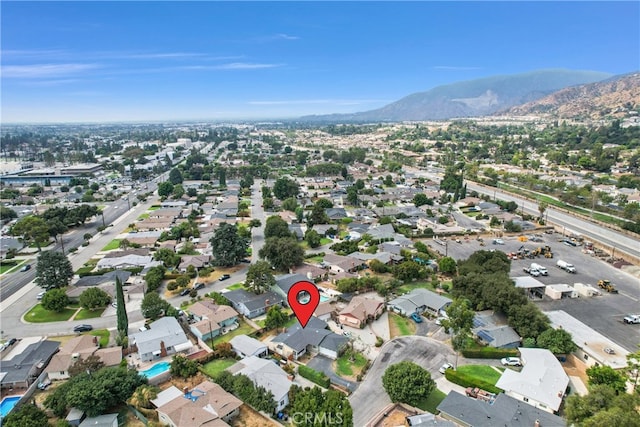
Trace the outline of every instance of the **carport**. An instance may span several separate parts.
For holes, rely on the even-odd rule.
[[[522,276],[518,277],[514,277],[511,279],[515,281],[515,287],[524,289],[530,299],[542,299],[545,294],[546,285],[538,280],[530,276]]]

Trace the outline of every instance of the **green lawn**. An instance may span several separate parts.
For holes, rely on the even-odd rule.
[[[138,220],[143,220],[149,218],[150,215],[148,213],[144,213],[140,215],[137,219]]]
[[[343,376],[352,376],[357,375],[366,364],[367,360],[361,353],[348,351],[337,359],[336,366],[336,374]],[[352,354],[354,359],[352,362],[351,358]]]
[[[307,258],[306,257],[305,261],[318,264],[322,262],[323,262],[323,256],[313,256],[315,257]]]
[[[19,267],[27,260],[22,259],[24,260],[17,260],[16,264],[14,265],[4,265],[0,266],[0,274],[3,274]]]
[[[416,329],[415,325],[413,321],[407,318],[405,318],[395,313],[389,313],[389,318],[391,330],[391,337],[393,338],[397,336],[413,335]]]
[[[495,385],[501,376],[501,373],[497,371],[490,366],[486,365],[464,365],[457,368],[458,372],[463,373],[470,377],[476,378]]]
[[[96,318],[101,316],[105,309],[106,308],[102,308],[94,310],[89,310],[82,308],[77,314],[74,318],[74,320],[80,320]]]
[[[31,323],[45,323],[50,322],[65,321],[70,319],[77,309],[71,308],[67,308],[59,313],[54,312],[50,311],[44,309],[41,304],[37,304],[30,310],[24,315],[24,320]]]
[[[101,348],[104,348],[108,346],[110,338],[110,332],[106,329],[101,329],[97,330],[94,330],[87,333],[90,335],[99,337],[99,344]]]
[[[436,408],[446,397],[446,394],[438,389],[434,389],[427,399],[422,400],[415,406],[421,409],[429,412],[435,414],[438,412]]]
[[[162,207],[158,205],[154,205],[152,206],[146,210],[150,211],[154,211],[157,210],[161,208]]]
[[[321,247],[323,245],[329,244],[333,242],[333,240],[328,238],[321,238],[320,243]]]
[[[210,377],[215,377],[219,373],[236,363],[236,360],[232,359],[217,359],[209,362],[202,366],[201,370]]]
[[[231,290],[245,289],[243,283],[236,283],[226,288],[226,289]]]
[[[224,335],[214,338],[213,343],[214,346],[219,343],[226,342],[230,341],[233,337],[240,335],[248,335],[255,331],[252,327],[243,321],[239,319],[240,326],[236,329]]]
[[[101,251],[108,251],[118,249],[121,241],[121,239],[114,239],[101,249]]]
[[[419,288],[423,288],[431,290],[435,290],[434,289],[431,283],[432,282],[413,282],[411,283],[406,283],[398,287],[395,292],[398,293],[402,294],[407,293],[414,289]]]

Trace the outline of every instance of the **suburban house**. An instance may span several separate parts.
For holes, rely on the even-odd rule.
[[[313,283],[313,282],[305,276],[301,274],[286,274],[275,277],[276,283],[274,287],[274,291],[281,296],[285,301],[288,297],[288,293],[291,287],[296,283],[300,281],[305,281]]]
[[[446,309],[453,301],[449,298],[438,294],[429,290],[422,288],[417,288],[404,295],[398,297],[388,302],[387,307],[391,310],[406,316],[408,316],[415,312],[421,313],[428,312],[436,316],[444,313]]]
[[[119,279],[123,286],[126,286],[127,282],[131,276],[131,272],[123,270],[115,270],[96,276],[88,276],[80,277],[78,281],[74,283],[74,286],[79,287],[95,286],[97,285],[106,284],[115,285],[116,279]]]
[[[571,334],[574,342],[578,348],[573,354],[589,367],[600,365],[608,366],[614,369],[621,369],[627,367],[627,356],[630,352],[585,324],[562,310],[544,312],[551,321],[551,326],[558,329],[562,328]],[[613,352],[604,350],[610,348]]]
[[[506,324],[507,322],[505,316],[498,316],[491,312],[480,312],[475,315],[473,321],[473,327],[472,331],[476,337],[486,345],[497,348],[516,348],[520,346],[521,342],[521,337],[515,331],[515,330]]]
[[[58,353],[53,356],[45,371],[51,380],[61,380],[70,378],[69,370],[77,361],[87,358],[92,355],[98,356],[105,366],[114,366],[118,365],[122,359],[122,351],[121,347],[116,347],[100,349],[98,343],[98,337],[89,335],[79,335],[64,343],[60,348]]]
[[[318,304],[316,309],[312,315],[317,318],[326,322],[331,319],[333,312],[334,314],[335,309],[334,305],[327,301]]]
[[[569,383],[569,379],[557,358],[548,349],[530,348],[519,348],[523,365],[521,372],[510,369],[506,369],[496,384],[496,387],[501,388],[509,396],[551,413],[557,413]]]
[[[130,345],[136,345],[139,358],[143,361],[151,361],[169,355],[187,351],[192,348],[192,344],[182,329],[177,320],[173,317],[163,317],[150,324],[150,329],[130,335]]]
[[[316,283],[326,280],[328,277],[328,271],[324,269],[314,265],[303,263],[302,265],[295,267],[291,270],[292,274],[300,275],[304,276],[306,280]]]
[[[153,257],[149,255],[140,255],[133,253],[127,253],[130,251],[119,251],[117,252],[112,252],[108,254],[103,258],[99,260],[96,267],[99,269],[113,268],[120,269],[131,267],[143,267],[147,266],[153,262]],[[162,264],[158,260],[157,265]]]
[[[249,318],[253,318],[265,313],[271,306],[283,306],[285,299],[280,295],[271,291],[267,291],[261,294],[255,294],[242,289],[228,291],[223,294],[232,304],[233,308],[239,313]]]
[[[231,307],[224,305],[217,305],[210,300],[205,300],[194,303],[188,310],[193,316],[196,322],[190,325],[190,329],[194,334],[204,341],[208,341],[217,336],[221,335],[234,328],[238,325],[238,312]]]
[[[231,419],[238,415],[242,402],[232,394],[227,392],[219,385],[209,381],[204,381],[191,390],[187,389],[181,391],[173,385],[159,393],[155,399],[151,400],[157,411],[160,423],[164,425],[175,427],[209,427],[228,426]]]
[[[246,335],[237,335],[229,341],[234,351],[239,357],[243,358],[251,356],[264,357],[268,356],[268,349],[267,345],[260,341],[254,338],[250,337]]]
[[[340,323],[344,325],[358,328],[362,328],[370,321],[377,319],[384,312],[384,302],[362,296],[354,296],[346,307],[342,311],[338,313],[338,319]]]
[[[354,273],[357,271],[367,267],[366,262],[349,256],[344,256],[333,254],[326,254],[323,259],[325,265],[328,266],[331,271],[335,273],[340,273],[345,272]]]
[[[468,427],[491,427],[503,425],[513,427],[545,427],[566,426],[566,420],[540,409],[526,404],[503,393],[498,394],[492,404],[480,399],[468,397],[455,391],[451,391],[443,401],[437,407],[441,417],[454,422],[458,425]]]
[[[183,255],[179,264],[178,269],[182,272],[186,272],[187,268],[192,264],[196,270],[198,270],[208,266],[211,260],[211,255]]]
[[[293,360],[297,360],[305,354],[320,354],[328,357],[332,359],[336,359],[348,341],[347,337],[336,334],[327,329],[327,324],[323,321],[312,316],[304,329],[297,323],[272,339],[269,343],[269,349],[273,352],[287,359]]]
[[[3,360],[0,369],[0,388],[3,390],[21,388],[27,389],[44,369],[58,350],[60,343],[55,341],[44,340],[29,345],[9,360]]]
[[[94,417],[88,417],[83,420],[79,425],[79,427],[118,427],[118,413],[113,413],[111,414],[105,414]]]
[[[278,412],[285,408],[289,403],[288,393],[293,383],[288,374],[281,368],[270,360],[261,358],[254,356],[249,356],[226,369],[234,375],[241,374],[246,376],[257,386],[261,386],[273,394],[276,405],[274,411]]]

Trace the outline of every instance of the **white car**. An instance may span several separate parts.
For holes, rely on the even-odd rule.
[[[504,245],[504,241],[501,239],[494,239],[493,242],[493,244],[502,245]]]
[[[446,370],[451,369],[455,368],[454,367],[453,365],[449,363],[445,363],[439,368],[439,372],[442,374],[445,374]]]
[[[522,366],[522,364],[520,358],[514,357],[508,357],[506,358],[502,358],[501,361],[502,365],[507,366]]]

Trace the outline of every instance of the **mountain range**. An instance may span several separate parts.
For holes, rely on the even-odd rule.
[[[611,78],[611,74],[601,72],[558,69],[550,69],[511,75],[502,75],[460,82],[436,87],[427,91],[412,94],[378,109],[348,114],[313,115],[301,117],[301,121],[340,122],[380,122],[442,120],[456,118],[485,116],[504,111],[512,107],[536,101],[559,90],[574,86],[602,81]]]

